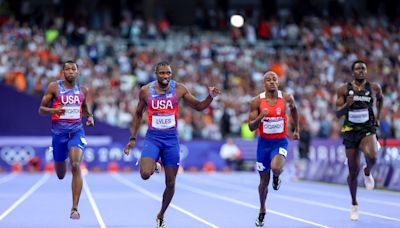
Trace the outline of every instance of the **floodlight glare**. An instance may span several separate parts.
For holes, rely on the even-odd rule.
[[[231,25],[238,28],[242,27],[244,23],[244,19],[243,16],[239,15],[232,15],[230,19],[230,21]]]

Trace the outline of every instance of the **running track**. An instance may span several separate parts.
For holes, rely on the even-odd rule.
[[[8,228],[17,227],[35,227],[39,228],[52,227],[93,227],[138,228],[155,227],[155,217],[161,205],[160,201],[164,187],[164,173],[156,174],[147,181],[141,180],[138,172],[113,174],[109,173],[90,173],[84,176],[84,186],[81,197],[79,209],[81,214],[81,220],[69,220],[69,213],[71,205],[70,174],[62,181],[58,180],[55,174],[42,173],[38,174],[18,174],[0,173],[0,227]],[[307,182],[294,182],[284,175],[281,189],[276,192],[270,188],[267,204],[268,211],[264,227],[387,227],[400,227],[400,192],[395,192],[379,190],[367,191],[363,188],[359,188],[360,219],[356,221],[349,221],[350,197],[346,186]],[[258,214],[258,195],[257,191],[258,173],[242,172],[244,173],[183,173],[177,177],[176,194],[165,216],[166,225],[170,228],[235,227],[242,228],[255,227],[254,222]]]

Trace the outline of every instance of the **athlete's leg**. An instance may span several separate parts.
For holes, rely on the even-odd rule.
[[[154,173],[156,166],[156,161],[151,157],[142,157],[140,160],[140,174],[143,180],[145,180],[149,179],[152,174]]]
[[[83,153],[81,149],[77,147],[72,147],[69,152],[69,156],[72,174],[72,192],[73,204],[72,208],[77,208],[78,206],[82,188],[82,177],[81,173],[80,164],[82,157]]]
[[[157,216],[157,218],[163,218],[164,216],[164,214],[172,199],[175,191],[175,182],[178,169],[178,167],[165,167],[165,183],[166,187],[165,190],[163,194],[162,206]]]
[[[359,146],[360,150],[364,153],[366,160],[367,167],[364,170],[364,174],[367,176],[369,176],[371,170],[375,164],[377,159],[377,153],[378,149],[376,135],[374,134],[370,134],[372,135],[365,136],[361,141]]]
[[[67,169],[67,161],[65,160],[66,161],[55,162],[55,170],[58,178],[61,180],[65,177]]]
[[[61,134],[57,135],[56,134],[52,134],[52,146],[53,158],[55,162],[55,170],[58,178],[61,180],[65,177],[67,169],[67,163],[66,159],[68,158],[68,144],[67,146],[68,141],[67,137],[65,134]]]
[[[160,148],[162,148],[158,140],[154,138],[146,136],[145,140],[144,141],[144,145],[140,160],[140,174],[143,180],[145,180],[149,179],[151,175],[155,172],[156,167],[156,163],[158,160],[160,156]]]
[[[266,172],[259,172],[260,180],[260,182],[258,187],[260,206],[259,213],[266,213],[266,200],[268,192],[268,187],[270,179],[270,172],[268,171]]]
[[[357,198],[356,200],[357,188],[357,178],[359,173],[360,167],[360,154],[358,150],[354,148],[347,148],[346,151],[346,156],[348,161],[348,165],[349,173],[347,180],[352,200],[352,205],[358,205]]]
[[[280,174],[282,173],[284,165],[285,164],[286,158],[280,154],[276,154],[273,158],[271,162],[271,168],[274,176],[279,177]]]

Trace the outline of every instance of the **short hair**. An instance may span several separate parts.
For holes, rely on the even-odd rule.
[[[66,64],[75,64],[78,70],[78,64],[74,61],[72,60],[68,60],[63,63],[63,67],[62,68],[64,69]]]
[[[351,66],[351,71],[353,71],[356,64],[361,63],[367,65],[365,61],[361,60],[357,60],[353,62]]]
[[[158,63],[155,65],[155,71],[157,71],[159,67],[164,66],[170,66],[170,64],[166,61],[162,61]]]

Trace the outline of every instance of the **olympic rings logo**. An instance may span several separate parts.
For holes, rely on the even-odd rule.
[[[16,147],[4,146],[6,147],[2,147],[0,151],[0,155],[1,159],[9,165],[12,165],[16,163],[20,163],[22,165],[26,165],[30,159],[34,156],[35,156],[35,151],[33,147],[27,146],[14,146]]]

